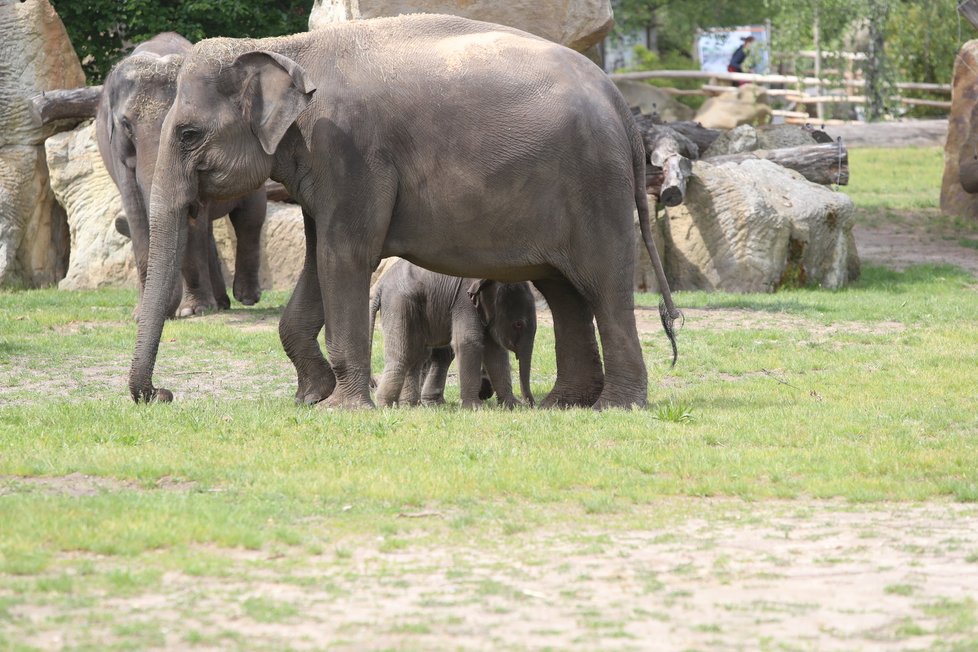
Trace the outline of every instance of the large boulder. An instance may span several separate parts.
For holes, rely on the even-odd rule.
[[[705,127],[716,129],[732,129],[742,124],[759,125],[768,123],[771,118],[771,111],[766,102],[767,96],[764,88],[753,84],[744,84],[732,92],[727,92],[709,99],[701,106],[694,119]]]
[[[714,290],[734,292],[772,292],[784,285],[815,285],[830,289],[840,288],[858,276],[859,264],[852,233],[854,206],[849,196],[810,182],[799,174],[769,161],[752,159],[737,163],[712,164],[706,161],[696,161],[689,181],[685,204],[667,209],[661,217],[664,237],[666,275],[673,290]]]
[[[623,80],[614,82],[630,107],[638,107],[642,114],[652,114],[657,113],[663,122],[673,122],[691,120],[694,114],[693,109],[677,101],[663,89],[643,82]]]
[[[971,127],[971,116],[978,103],[978,46],[978,40],[971,40],[962,45],[955,59],[953,76],[951,108],[948,120],[948,130],[944,154],[944,170],[941,189],[940,204],[941,211],[945,214],[955,216],[978,217],[978,194],[969,194],[963,188],[959,180],[959,157],[962,145],[967,140]]]
[[[66,275],[59,283],[59,288],[69,290],[93,289],[101,287],[136,287],[136,271],[129,239],[119,234],[114,227],[116,218],[124,215],[119,192],[104,166],[97,147],[94,122],[90,121],[72,131],[58,134],[48,139],[46,145],[48,166],[51,171],[51,186],[57,199],[67,212],[71,241],[71,255]]]
[[[614,25],[610,0],[509,0],[503,3],[496,0],[315,0],[309,20],[309,30],[316,29],[333,22],[416,13],[434,13],[455,15],[514,27],[583,52],[600,42]]]
[[[0,286],[19,286],[34,287],[55,283],[64,273],[67,260],[67,228],[64,212],[56,203],[48,183],[48,171],[42,144],[47,137],[67,126],[62,122],[40,127],[33,123],[28,104],[28,98],[43,91],[84,86],[85,80],[80,64],[59,18],[47,0],[0,0]]]

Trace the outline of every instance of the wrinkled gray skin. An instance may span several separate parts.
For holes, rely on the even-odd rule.
[[[101,157],[122,198],[126,221],[116,221],[117,231],[131,238],[138,273],[141,302],[146,278],[150,228],[147,211],[157,159],[162,123],[176,93],[176,77],[183,56],[193,45],[176,33],[163,33],[136,47],[132,54],[120,61],[107,76],[96,114],[96,133]],[[258,282],[260,232],[267,211],[264,186],[232,201],[209,200],[198,210],[199,219],[189,222],[186,251],[181,266],[183,285],[175,284],[165,311],[167,315],[188,316],[219,308],[229,308],[230,304],[212,231],[212,221],[229,214],[237,239],[234,297],[246,306],[256,303],[261,294]]]
[[[442,352],[433,356],[431,349],[450,345],[458,362],[461,403],[465,407],[481,406],[482,372],[484,367],[501,404],[511,409],[520,403],[513,393],[508,351],[515,353],[519,364],[522,394],[529,405],[534,405],[529,379],[536,325],[535,301],[528,283],[505,284],[489,280],[456,278],[427,270],[400,259],[377,281],[370,307],[371,320],[380,310],[386,364],[377,391],[377,401],[383,405],[413,405],[444,402],[443,394],[448,365],[442,363]],[[423,369],[430,363],[423,391],[421,384]]]
[[[969,132],[960,149],[959,158],[959,181],[965,191],[973,194],[978,192],[978,104],[972,110],[969,122]]]
[[[371,407],[368,284],[381,257],[399,256],[428,269],[453,276],[513,282],[531,280],[548,301],[555,325],[557,379],[541,406],[638,407],[647,403],[647,375],[635,323],[633,293],[635,211],[664,296],[667,326],[677,315],[651,237],[645,187],[643,142],[625,102],[609,78],[582,54],[511,28],[446,16],[416,14],[399,17],[345,22],[310,32],[263,40],[211,39],[196,44],[179,71],[177,99],[164,120],[157,174],[151,198],[151,242],[146,292],[128,384],[134,400],[172,400],[172,392],[152,386],[152,379],[172,272],[186,244],[186,217],[199,197],[224,198],[258,187],[269,177],[282,183],[303,208],[306,242],[304,268],[280,320],[279,335],[298,376],[297,400],[344,408]],[[328,363],[316,341],[324,326]],[[604,364],[597,348],[594,320],[603,344]]]

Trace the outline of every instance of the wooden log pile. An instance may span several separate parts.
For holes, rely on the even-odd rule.
[[[806,125],[797,127],[810,136],[812,144],[799,146],[756,150],[739,154],[711,156],[703,156],[723,131],[715,129],[708,129],[698,123],[689,121],[664,123],[654,114],[637,114],[633,116],[642,134],[646,152],[646,190],[668,208],[684,203],[687,180],[692,170],[692,160],[702,160],[717,164],[735,163],[750,159],[764,159],[800,173],[811,182],[823,185],[847,185],[849,176],[847,150],[840,139],[834,141],[824,132]]]

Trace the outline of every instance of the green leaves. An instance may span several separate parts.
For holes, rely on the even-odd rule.
[[[99,84],[113,65],[136,45],[164,31],[175,31],[195,42],[201,39],[220,36],[257,38],[293,33],[306,30],[311,4],[310,0],[287,0],[277,3],[262,3],[243,0],[90,0],[83,3],[66,0],[51,0],[55,7],[82,62],[89,84]]]

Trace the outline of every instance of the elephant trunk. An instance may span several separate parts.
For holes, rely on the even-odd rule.
[[[147,276],[137,323],[137,339],[129,376],[129,390],[135,402],[158,400],[166,402],[173,399],[169,390],[153,388],[152,377],[164,323],[166,319],[187,239],[188,219],[194,219],[198,207],[196,187],[192,180],[181,178],[179,161],[175,155],[161,156],[159,168],[163,173],[153,184],[150,205],[150,226]]]
[[[523,397],[530,407],[534,407],[535,403],[530,386],[530,373],[533,347],[534,341],[534,337],[527,337],[522,340],[516,354],[518,359],[519,369],[520,384]]]

